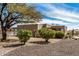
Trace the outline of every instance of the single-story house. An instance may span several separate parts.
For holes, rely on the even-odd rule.
[[[21,24],[17,25],[17,29],[24,29],[31,30],[33,34],[34,37],[39,36],[38,31],[40,29],[47,26],[45,25],[47,24],[41,23],[28,23],[26,24]]]
[[[45,27],[46,28],[59,31],[62,31],[66,33],[67,31],[67,27],[65,26],[51,25],[49,25],[45,23],[28,23],[26,24],[21,24],[17,25],[17,29],[25,29],[30,30],[34,33],[33,34],[34,37],[39,36],[38,31],[40,29]]]
[[[67,27],[65,26],[52,25],[51,25],[44,23],[20,23],[16,25],[10,29],[7,33],[9,36],[12,35],[16,35],[17,31],[17,29],[24,29],[31,30],[33,33],[33,37],[38,37],[39,35],[38,30],[45,27],[46,28],[59,31],[62,31],[66,33],[67,31]]]

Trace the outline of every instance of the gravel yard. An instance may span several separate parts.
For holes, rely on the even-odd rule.
[[[20,46],[20,48],[26,46],[28,47],[33,46],[46,45],[48,43],[45,43],[44,39],[40,38],[32,38],[25,44],[27,45],[22,46],[24,45],[20,45],[20,42],[19,42],[17,37],[8,37],[8,39],[10,39],[5,42],[0,42],[0,55],[3,55],[8,53],[9,52],[19,48]],[[61,41],[61,39],[50,39],[49,41],[51,44],[54,43]]]
[[[7,54],[4,55],[7,56],[79,56],[79,40],[62,40],[62,41],[55,43],[41,44],[42,45],[37,44],[39,45],[25,46],[23,46],[16,49],[12,51],[7,53]],[[36,43],[35,42],[35,44],[36,44]]]

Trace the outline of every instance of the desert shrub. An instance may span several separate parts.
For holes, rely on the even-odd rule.
[[[24,45],[26,41],[27,42],[30,38],[32,36],[32,32],[30,30],[26,30],[22,29],[17,31],[17,35],[21,43],[22,42]]]
[[[39,30],[39,33],[41,37],[45,39],[45,40],[47,43],[50,38],[54,38],[55,36],[55,31],[50,29],[44,28],[43,28]]]
[[[56,31],[55,37],[58,38],[63,38],[65,35],[66,34],[62,31]]]

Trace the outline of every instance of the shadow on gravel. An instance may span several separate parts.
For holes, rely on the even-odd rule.
[[[2,46],[5,48],[12,47],[18,47],[23,45],[25,44],[8,44],[10,45],[6,45]]]
[[[29,43],[40,44],[47,44],[51,42],[39,41],[34,41],[36,42],[31,42]]]

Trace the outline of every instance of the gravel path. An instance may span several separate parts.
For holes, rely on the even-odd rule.
[[[7,56],[79,56],[79,40],[63,40],[63,41],[56,43],[50,44],[52,43],[40,45],[32,46],[23,46],[10,52],[4,55]]]

